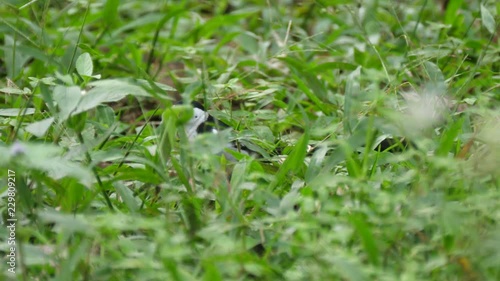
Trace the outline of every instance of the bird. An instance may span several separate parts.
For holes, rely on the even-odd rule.
[[[184,124],[184,129],[187,137],[189,141],[193,141],[198,135],[203,134],[209,133],[214,134],[218,134],[227,129],[231,128],[230,126],[215,118],[206,111],[204,106],[200,102],[194,101],[190,103],[193,108],[193,115],[189,121]],[[250,150],[242,144],[238,143],[234,140],[227,144],[227,149],[238,152],[244,155],[251,156],[256,156],[256,153]],[[222,153],[226,158],[226,159],[232,162],[237,162],[236,158],[230,153],[227,150]]]
[[[208,133],[217,134],[224,130],[231,128],[230,126],[215,118],[207,112],[202,104],[198,101],[194,101],[190,103],[193,108],[193,115],[189,121],[184,126],[185,132],[188,138],[188,140],[193,141],[198,135]],[[395,138],[385,137],[378,140],[376,147],[372,148],[376,151],[385,151],[395,153],[401,152],[408,148],[410,142],[404,138]],[[251,156],[255,159],[264,156],[265,159],[270,157],[264,153],[255,151],[241,143],[234,140],[227,144],[227,149],[238,152],[245,155]],[[222,153],[226,156],[226,159],[234,162],[237,160],[231,154],[226,151]],[[316,151],[316,147],[308,145],[307,151],[307,155],[310,156]],[[283,148],[277,146],[272,153],[274,155],[281,155]]]
[[[206,113],[204,106],[200,102],[194,101],[191,104],[193,108],[193,115],[191,119],[185,124],[184,128],[187,136],[189,140],[193,140],[198,134],[205,133],[212,133],[216,134],[220,131],[215,127],[222,128],[228,128],[228,126],[215,119],[207,112]]]

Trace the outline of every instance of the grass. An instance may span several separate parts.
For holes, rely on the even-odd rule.
[[[500,5],[494,1],[360,1],[30,1],[8,0],[0,9],[0,167],[0,209],[4,226],[0,230],[2,279],[26,280],[500,280],[499,100],[500,70],[498,32]],[[235,129],[187,141],[182,126],[191,116],[190,106],[172,106],[177,101],[202,101],[213,116]],[[235,153],[236,163],[219,155],[229,140],[235,140],[259,152],[260,158]],[[9,227],[15,217],[15,233]]]

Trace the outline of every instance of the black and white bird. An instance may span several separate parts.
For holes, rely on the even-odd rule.
[[[224,130],[228,129],[231,127],[215,118],[207,112],[202,104],[195,101],[191,103],[193,110],[193,115],[191,119],[184,125],[184,129],[188,140],[192,141],[200,134],[209,133],[213,134],[217,134]],[[236,142],[236,141],[232,141],[228,143],[226,148],[230,150],[238,152],[245,155],[255,155],[255,153],[243,145]],[[230,153],[224,152],[224,154],[228,160],[234,161],[236,160]]]
[[[189,141],[194,141],[198,135],[207,133],[214,134],[219,134],[227,131],[232,127],[215,118],[207,112],[202,104],[198,102],[192,102],[193,111],[193,115],[189,121],[184,126],[185,133]],[[243,156],[251,156],[259,159],[266,163],[282,163],[286,157],[282,152],[284,147],[275,147],[271,154],[249,141],[244,142],[244,144],[237,140],[233,140],[227,143],[223,152],[216,154],[224,155],[226,159],[232,162],[237,162],[236,156],[232,155],[236,152]],[[373,149],[377,151],[383,151],[397,153],[406,150],[410,143],[403,138],[389,138],[386,136],[376,140],[376,145]],[[307,150],[307,156],[311,157],[318,148],[308,145]]]
[[[192,102],[193,110],[193,115],[191,119],[185,124],[185,131],[187,136],[189,140],[193,140],[198,134],[205,133],[217,133],[220,131],[216,128],[227,128],[228,126],[213,118],[209,113],[205,111],[204,106],[200,103],[195,101]]]

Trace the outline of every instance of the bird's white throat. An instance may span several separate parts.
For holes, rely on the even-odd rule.
[[[185,126],[185,130],[187,137],[191,140],[195,138],[197,134],[197,130],[199,126],[206,122],[209,116],[209,114],[201,109],[195,107],[193,110],[194,111],[193,116],[187,123]]]

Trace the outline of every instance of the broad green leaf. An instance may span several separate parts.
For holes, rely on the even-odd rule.
[[[319,174],[326,158],[326,155],[329,150],[330,149],[326,146],[321,146],[320,148],[315,151],[308,166],[305,176],[305,182],[309,182]]]
[[[182,125],[186,123],[190,120],[194,113],[193,112],[193,107],[189,105],[174,105],[176,106],[172,106],[170,110],[172,111],[173,116],[175,116],[176,121],[176,125]]]
[[[369,258],[370,262],[374,265],[379,265],[379,258],[380,254],[378,250],[377,244],[369,225],[365,221],[365,220],[361,214],[354,214],[350,216],[350,220],[354,227],[362,242],[364,248]]]
[[[444,75],[443,74],[437,65],[429,61],[425,61],[423,65],[428,75],[430,80],[436,85],[442,85],[445,81]]]
[[[203,277],[203,281],[220,281],[224,280],[220,272],[220,269],[215,264],[215,262],[209,260],[204,262],[203,267],[203,272],[204,270]]]
[[[35,122],[32,123],[26,126],[26,131],[38,137],[43,137],[54,121],[54,117],[51,117],[46,119]]]
[[[115,122],[116,117],[115,114],[114,109],[109,106],[105,105],[101,105],[96,108],[95,116],[99,123],[108,127],[112,126]]]
[[[296,173],[303,168],[304,162],[305,157],[307,153],[307,149],[309,141],[309,131],[307,130],[301,137],[296,144],[292,151],[288,156],[281,166],[277,174],[276,175],[275,179],[271,184],[271,188],[276,187],[278,183],[282,183],[287,176],[289,172],[294,172]]]
[[[28,54],[17,51],[18,44],[14,43],[14,38],[6,34],[3,36],[4,40],[3,53],[3,63],[7,71],[7,76],[12,79],[19,75],[23,69],[24,65],[30,60],[31,56]],[[19,31],[16,29],[17,33]]]
[[[186,117],[184,113],[180,113],[187,110],[188,108],[183,106],[177,107],[177,105],[175,110],[171,107],[165,110],[162,116],[162,123],[160,126],[160,139],[158,145],[158,151],[160,156],[161,162],[165,164],[169,162],[171,151],[175,142],[175,137],[177,133],[178,121],[178,115],[182,115],[184,120],[185,116]],[[192,108],[191,110],[191,116],[193,113]],[[187,184],[187,179],[185,183]]]
[[[259,51],[259,47],[258,36],[250,32],[246,32],[242,33],[238,33],[240,34],[237,38],[238,43],[242,46],[242,48],[249,52],[250,53],[258,53]]]
[[[352,152],[352,151],[348,144],[345,144],[340,147],[345,151],[346,159],[345,157],[346,164],[346,168],[350,176],[354,178],[361,178],[363,175],[363,173],[360,161],[357,154]]]
[[[16,88],[10,87],[0,88],[0,92],[8,94],[27,94],[31,93],[29,91],[27,92],[23,90]]]
[[[54,88],[53,95],[53,100],[57,105],[59,109],[58,118],[59,116],[59,122],[63,122],[73,113],[74,113],[82,96],[82,93],[80,88],[76,86],[70,86],[68,87],[59,85]]]
[[[105,95],[105,92],[109,92],[108,99],[119,99],[124,96],[128,94],[135,96],[147,97],[151,97],[150,91],[156,90],[160,91],[161,89],[163,96],[167,95],[162,92],[165,91],[176,91],[176,89],[164,84],[150,81],[154,85],[150,85],[150,82],[145,80],[141,79],[134,80],[132,79],[103,79],[105,80],[100,80],[89,83],[89,86],[94,87],[87,93],[91,93],[93,89]]]
[[[494,18],[487,8],[482,4],[481,5],[481,17],[483,26],[492,34],[493,34],[497,33],[495,20]]]
[[[89,169],[69,160],[62,156],[62,148],[50,144],[36,143],[16,143],[10,147],[11,153],[7,154],[12,157],[16,156],[10,160],[17,161],[17,164],[29,169],[34,169],[45,172],[52,178],[56,180],[66,177],[72,177],[77,179],[81,183],[88,187],[93,181],[93,177]]]
[[[138,201],[134,196],[134,194],[131,189],[130,189],[120,182],[115,182],[114,181],[113,186],[117,192],[117,193],[121,198],[127,207],[131,214],[132,213],[136,213],[140,208],[139,202]]]
[[[120,4],[120,0],[107,0],[102,11],[102,18],[106,23],[109,26],[117,23],[118,8]]]
[[[0,116],[12,117],[16,117],[22,114],[23,115],[31,115],[35,113],[35,108],[28,108],[24,109],[16,108],[3,108],[5,109],[0,109]]]
[[[464,120],[465,119],[461,118],[455,122],[448,127],[442,134],[439,144],[438,148],[436,150],[435,154],[439,156],[447,156],[448,153],[451,152],[455,142],[455,140],[460,132],[461,131]]]
[[[446,25],[447,24],[452,25],[457,15],[457,13],[461,6],[462,6],[463,0],[450,0],[449,2],[448,0],[448,5],[446,7],[445,17],[444,21]]]
[[[89,53],[84,53],[80,55],[76,61],[76,69],[79,74],[83,76],[88,76],[88,77],[92,76],[93,70],[93,64],[92,59]]]
[[[234,167],[231,176],[230,184],[232,188],[238,188],[245,178],[248,168],[249,165],[245,162],[238,162]]]
[[[145,89],[137,84],[125,80],[111,79],[109,80],[99,80],[88,84],[94,87],[81,97],[77,107],[70,113],[77,114],[92,109],[103,103],[119,101],[128,95],[139,96],[151,96]]]

